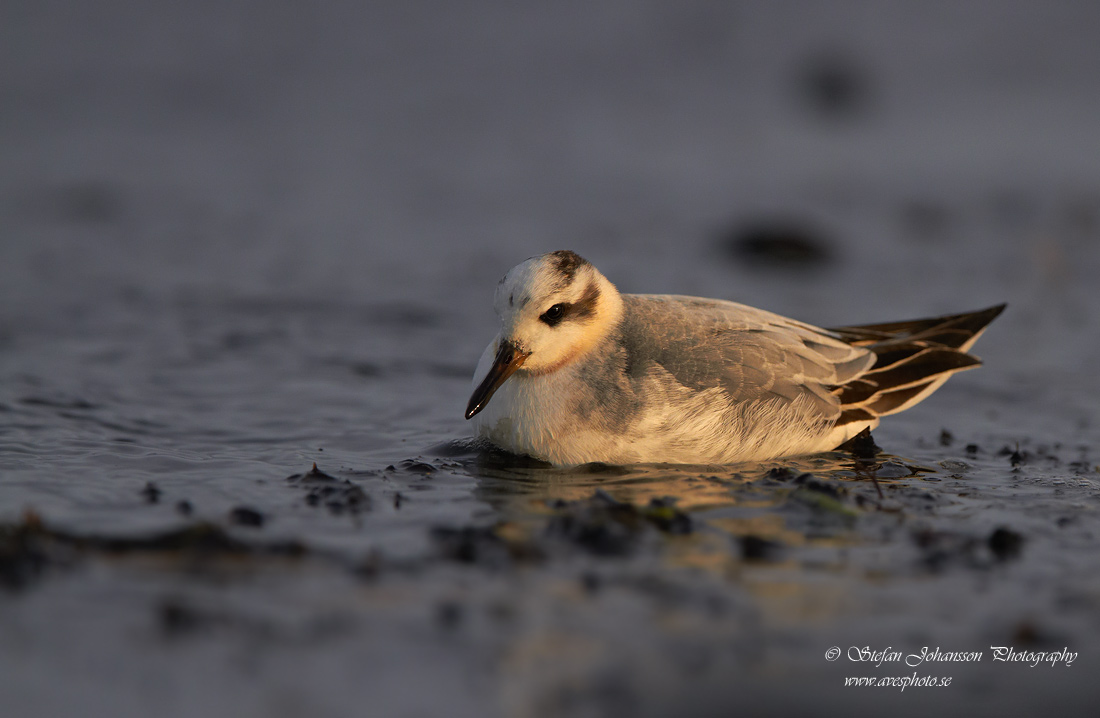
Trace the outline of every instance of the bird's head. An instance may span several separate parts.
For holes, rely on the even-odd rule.
[[[560,250],[529,259],[510,270],[500,282],[495,293],[494,306],[501,323],[501,330],[495,342],[496,349],[491,364],[484,358],[473,378],[476,385],[466,412],[467,420],[482,410],[498,388],[514,373],[524,376],[536,376],[559,370],[587,353],[619,322],[622,316],[622,301],[616,288],[595,267],[572,251]]]

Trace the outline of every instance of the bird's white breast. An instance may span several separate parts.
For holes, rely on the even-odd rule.
[[[586,383],[582,363],[605,361],[598,351],[558,371],[538,376],[516,374],[503,384],[483,411],[474,418],[476,433],[500,448],[559,464],[577,464],[595,461],[620,464],[639,463],[730,463],[761,460],[813,450],[820,451],[834,448],[809,404],[734,402],[722,388],[695,390],[683,386],[659,365],[652,368],[634,389],[646,400],[629,416],[607,416],[606,407],[599,407],[593,387]],[[491,344],[486,353],[491,358],[496,346]],[[475,380],[484,375],[487,365],[475,375]],[[607,430],[609,425],[619,425],[616,431]]]

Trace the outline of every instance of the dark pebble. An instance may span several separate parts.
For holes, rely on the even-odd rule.
[[[945,429],[940,431],[939,441],[940,445],[946,447],[951,445],[954,441],[954,437],[952,433]]]
[[[980,447],[975,443],[971,443],[966,445],[965,449],[966,453],[971,455],[975,455],[981,451]]]
[[[175,507],[177,512],[184,516],[191,516],[193,513],[193,505],[188,500],[180,500]]]

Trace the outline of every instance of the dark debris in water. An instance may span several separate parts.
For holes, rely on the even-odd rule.
[[[1014,447],[1006,445],[997,452],[998,456],[1007,456],[1014,469],[1024,464],[1030,463],[1033,458],[1030,452],[1025,450],[1021,451],[1018,445]]]
[[[322,471],[314,463],[310,471],[303,474],[294,474],[287,478],[287,482],[308,488],[305,498],[306,503],[311,506],[325,506],[332,514],[357,514],[371,510],[372,502],[369,495],[358,485],[346,479],[341,480]]]
[[[305,547],[297,541],[262,543],[246,542],[231,535],[223,528],[210,522],[201,522],[144,536],[113,536],[77,534],[49,527],[35,514],[29,512],[20,523],[0,525],[0,587],[15,591],[30,585],[50,568],[66,568],[91,555],[157,555],[171,558],[208,560],[219,557],[253,557],[268,556],[299,557],[306,553]]]
[[[641,509],[643,516],[652,524],[665,533],[676,535],[682,535],[691,534],[693,527],[690,516],[675,507],[675,499],[670,497],[651,499],[648,505]]]
[[[740,552],[743,559],[750,561],[774,561],[783,549],[783,545],[777,542],[750,534],[739,537]]]
[[[152,482],[147,482],[145,486],[141,491],[141,495],[148,504],[157,504],[163,492]]]
[[[851,453],[856,459],[872,461],[883,451],[875,442],[870,429],[865,429],[841,445],[837,450]]]
[[[763,477],[767,480],[795,486],[788,499],[795,504],[808,507],[821,517],[831,517],[838,518],[847,523],[857,515],[856,509],[850,505],[853,501],[858,508],[866,506],[884,510],[884,506],[879,502],[851,492],[843,482],[824,479],[807,472],[798,472],[788,467],[777,467],[769,470]],[[856,473],[846,471],[837,473],[855,478],[860,478]]]
[[[267,643],[273,641],[282,641],[297,644],[303,641],[317,641],[330,637],[345,636],[355,627],[340,616],[334,615],[321,616],[298,625],[274,620],[269,616],[258,614],[245,607],[235,609],[229,606],[206,601],[201,602],[186,596],[170,595],[162,598],[152,605],[154,626],[165,640],[177,641],[208,634],[215,631],[222,632],[230,631],[240,634],[252,643]]]
[[[242,506],[232,508],[229,514],[229,521],[237,525],[258,528],[262,527],[266,520],[264,514],[257,510],[250,507]]]
[[[429,476],[438,470],[434,465],[422,461],[410,460],[406,460],[401,462],[399,466],[401,471]]]
[[[1022,535],[1010,529],[1003,527],[999,527],[987,538],[987,545],[997,559],[1002,561],[1018,557],[1023,549],[1024,539]]]
[[[794,483],[806,491],[817,492],[828,496],[835,499],[840,499],[846,495],[847,491],[837,483],[820,479],[809,473],[803,473],[793,479]]]
[[[789,467],[773,467],[766,472],[764,476],[766,480],[782,482],[790,481],[799,476],[799,473]]]
[[[670,499],[654,499],[646,506],[640,508],[629,503],[618,501],[602,490],[596,490],[592,497],[577,501],[556,501],[550,504],[555,513],[546,527],[546,535],[576,546],[596,555],[611,556],[624,556],[633,552],[648,525],[665,533],[679,535],[691,533],[692,527],[690,516],[676,508]]]
[[[543,558],[543,552],[530,541],[513,536],[508,530],[509,526],[502,523],[491,526],[477,527],[470,526],[457,528],[445,527],[437,527],[431,530],[431,537],[442,557],[465,564],[474,564],[497,569],[506,567],[515,562],[535,561]]]
[[[927,529],[919,530],[913,533],[913,539],[921,553],[921,562],[926,569],[936,572],[941,571],[951,566],[982,569],[989,568],[995,563],[999,563],[1020,557],[1025,540],[1023,536],[1017,532],[1004,527],[999,527],[983,540],[973,535],[961,532]]]
[[[171,638],[192,634],[218,623],[218,618],[207,612],[198,610],[194,606],[177,599],[166,599],[156,607],[158,625],[165,636]]]
[[[302,474],[294,474],[288,477],[287,481],[300,484],[335,483],[338,479],[320,470],[315,462],[307,473]]]
[[[346,480],[336,485],[312,487],[307,494],[305,500],[311,506],[325,506],[332,514],[357,514],[368,511],[372,508],[372,503],[369,495],[358,486]]]
[[[873,473],[876,478],[894,479],[915,476],[920,473],[920,469],[897,460],[889,460],[876,467]]]
[[[296,541],[285,541],[263,544],[242,541],[229,534],[220,526],[207,522],[198,522],[179,529],[171,530],[145,537],[70,537],[80,547],[97,548],[116,553],[153,552],[212,555],[270,555],[299,556],[306,552],[304,546]],[[56,532],[55,536],[66,536]]]
[[[1100,472],[1100,466],[1095,466],[1084,460],[1077,460],[1069,463],[1067,467],[1076,474],[1081,474],[1096,473]]]
[[[947,531],[940,531],[929,529],[914,531],[913,540],[921,552],[920,560],[922,565],[927,569],[933,571],[940,571],[954,563],[963,563],[967,565],[975,565],[975,553],[979,543],[973,536]]]
[[[642,507],[617,500],[603,491],[597,489],[590,498],[575,501],[555,500],[548,505],[554,513],[546,522],[542,531],[527,536],[511,524],[504,522],[489,526],[470,526],[458,528],[437,527],[431,531],[431,536],[442,557],[459,562],[498,568],[516,563],[541,560],[564,547],[600,556],[625,556],[633,554],[645,536],[658,532],[670,535],[684,535],[693,532],[693,523],[689,515],[675,507],[673,498],[653,499]]]
[[[396,465],[391,464],[385,467],[384,471],[390,473],[404,473],[420,475],[426,478],[440,470],[440,467],[418,459],[408,459],[400,462]]]
[[[788,505],[799,506],[810,509],[813,517],[812,522],[826,526],[839,524],[849,526],[859,513],[853,504],[860,507],[865,503],[878,504],[857,494],[854,498],[852,493],[842,482],[825,480],[808,473],[797,475],[793,481],[795,488],[790,494]]]
[[[65,559],[50,551],[48,545],[40,536],[43,529],[39,520],[34,514],[28,514],[20,524],[0,526],[0,586],[9,590],[15,590],[23,588],[36,580],[50,564],[62,563]]]

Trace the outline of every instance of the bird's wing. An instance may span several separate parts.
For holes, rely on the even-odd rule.
[[[862,375],[875,361],[875,354],[866,348],[854,346],[830,332],[765,311],[730,302],[669,295],[623,295],[626,306],[624,334],[628,375],[641,378],[656,363],[683,385],[696,390],[720,387],[736,402],[782,401],[790,404],[799,400],[825,420],[835,420],[841,413],[841,402],[832,390]]]

